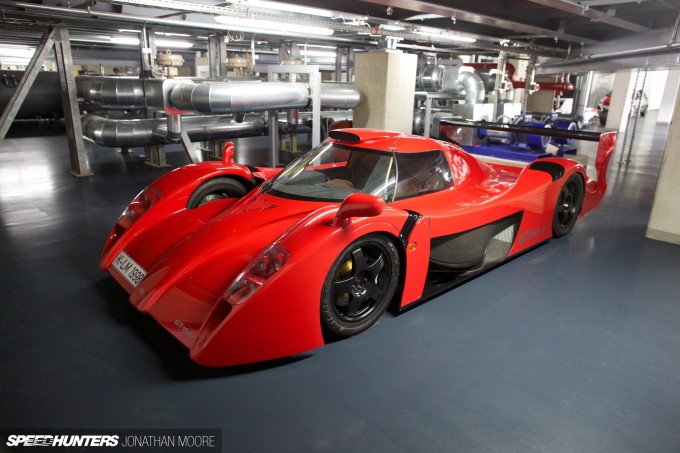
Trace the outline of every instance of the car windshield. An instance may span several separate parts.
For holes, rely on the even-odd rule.
[[[308,153],[289,164],[281,173],[265,190],[281,197],[320,201],[342,201],[350,194],[360,192],[380,196],[387,202],[437,191],[452,186],[451,172],[443,152],[439,150],[416,153],[400,153],[372,150],[324,142]]]

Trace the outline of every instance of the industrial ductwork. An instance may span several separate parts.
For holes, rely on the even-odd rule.
[[[445,65],[427,65],[419,66],[417,70],[416,81],[416,89],[421,91],[434,92],[451,92],[462,97],[463,92],[465,95],[465,103],[470,104],[483,103],[485,99],[486,93],[483,81],[479,76],[473,72],[465,71],[460,71],[460,66],[451,64]]]
[[[101,146],[112,147],[137,147],[171,143],[176,141],[172,130],[168,131],[168,121],[164,119],[137,119],[133,120],[115,119],[110,119],[95,115],[87,114],[82,117],[82,127],[84,136]],[[235,121],[231,115],[207,116],[183,116],[181,120],[181,126],[192,141],[202,141],[262,135],[265,129],[264,122],[261,116],[257,114],[249,114],[240,122]]]
[[[260,135],[264,132],[264,123],[261,116],[248,113],[285,109],[289,111],[289,124],[287,130],[293,132],[297,130],[297,109],[310,107],[312,95],[310,86],[304,83],[241,81],[203,81],[197,82],[187,79],[132,79],[113,77],[85,77],[77,77],[78,96],[87,104],[94,105],[98,108],[119,109],[150,108],[167,112],[167,119],[115,120],[93,115],[85,115],[82,120],[83,134],[99,145],[114,147],[132,147],[174,143],[180,140],[182,132],[186,131],[192,141],[200,141]],[[360,92],[350,83],[326,83],[320,85],[319,102],[321,108],[351,109],[357,106],[360,100]],[[230,113],[245,117],[244,121],[236,121],[231,117],[197,116],[180,116],[192,112],[212,115]]]
[[[262,83],[216,82],[218,83],[181,84],[174,87],[170,94],[170,104],[177,109],[202,113],[233,113],[256,112],[289,108],[304,108],[310,106],[310,87],[304,83],[288,83],[284,82]],[[322,84],[320,92],[320,103],[322,108],[352,108],[359,104],[360,96],[358,90],[350,84]]]
[[[172,109],[202,113],[242,113],[294,108],[303,108],[309,106],[311,93],[308,85],[304,83],[270,82],[222,82],[208,81],[197,83],[187,79],[131,79],[112,77],[77,77],[78,96],[86,102],[108,108],[147,108]],[[342,83],[322,83],[320,93],[320,103],[322,108],[339,108],[344,109],[356,107],[360,100],[360,93],[352,84]]]
[[[152,79],[147,80],[115,77],[95,77],[81,76],[77,78],[77,94],[84,102],[94,104],[119,108],[143,108],[147,106],[146,96],[149,89],[145,86],[153,83],[157,85],[160,80]]]
[[[465,103],[470,104],[483,103],[486,95],[482,79],[476,74],[472,72],[459,71],[457,82],[457,90],[459,93],[465,91]]]

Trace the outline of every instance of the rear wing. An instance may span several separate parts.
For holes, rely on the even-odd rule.
[[[596,180],[585,178],[585,188],[586,194],[581,214],[586,214],[600,204],[607,187],[607,179],[606,175],[610,159],[615,147],[617,135],[617,131],[603,132],[596,132],[555,128],[542,125],[511,124],[493,123],[483,121],[477,122],[459,119],[442,119],[439,124],[439,139],[456,144],[469,151],[474,153],[475,149],[474,141],[482,135],[478,131],[498,131],[505,134],[509,137],[530,137],[527,142],[531,143],[531,137],[552,137],[562,146],[570,145],[574,140],[582,140],[598,143],[595,160]],[[536,152],[528,157],[533,161],[545,157],[552,156],[535,149],[527,148],[530,155],[532,151]],[[471,128],[477,131],[474,135],[462,133],[463,128]],[[577,155],[564,155],[565,158],[570,158],[585,163]],[[515,162],[516,165],[523,166],[527,164],[527,159],[520,159]],[[512,165],[512,160],[502,160],[505,165]],[[488,160],[483,158],[479,160]]]

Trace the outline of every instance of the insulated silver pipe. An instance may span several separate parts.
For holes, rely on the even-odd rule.
[[[145,80],[140,79],[113,77],[98,77],[80,76],[76,78],[77,93],[78,97],[89,103],[134,108],[142,108],[146,107],[145,91]]]
[[[170,94],[170,103],[173,107],[186,111],[193,111],[201,113],[235,113],[256,112],[289,108],[298,108],[305,107],[308,103],[309,91],[306,85],[302,83],[255,83],[219,82],[221,83],[181,84],[173,88]]]
[[[172,106],[181,110],[203,113],[232,113],[255,112],[292,108],[304,108],[310,106],[310,88],[304,83],[291,83],[281,82],[263,83],[241,82],[209,82],[200,84],[181,84],[173,88],[170,95],[170,102]],[[321,84],[320,97],[321,108],[339,108],[344,109],[356,107],[360,100],[360,94],[358,90],[353,84],[333,83]]]
[[[182,119],[181,115],[177,114],[172,114],[167,116],[167,131],[166,138],[168,142],[176,142],[180,140],[182,132]]]
[[[354,108],[360,103],[360,91],[351,83],[322,83],[320,91],[320,103],[322,108],[327,108],[350,109]]]
[[[168,136],[167,119],[118,120],[105,118],[90,114],[82,116],[82,123],[83,135],[99,145],[109,147],[137,147],[169,143]],[[253,114],[245,116],[243,122],[235,122],[231,116],[186,116],[182,118],[182,126],[187,132],[191,141],[201,141],[262,135],[264,131],[264,121],[260,115]]]
[[[482,79],[475,73],[463,71],[459,71],[458,77],[457,79],[458,91],[465,91],[465,104],[475,104],[484,102],[485,96],[486,95]]]
[[[161,108],[166,104],[177,109],[202,113],[241,113],[292,108],[303,108],[310,105],[310,89],[305,83],[273,83],[242,81],[218,82],[208,81],[197,84],[193,82],[174,79],[176,86],[170,90],[170,96],[164,96],[164,79],[139,79],[115,77],[99,77],[79,76],[76,80],[78,94],[85,102],[111,108],[143,108],[151,106]],[[356,107],[360,100],[360,93],[353,84],[345,83],[321,83],[320,98],[321,107],[345,109]]]

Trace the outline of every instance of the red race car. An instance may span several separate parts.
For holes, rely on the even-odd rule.
[[[283,169],[251,167],[233,163],[234,147],[225,148],[223,161],[189,165],[170,172],[143,190],[121,215],[107,241],[100,264],[129,292],[132,305],[155,319],[189,349],[193,361],[208,366],[237,365],[289,356],[321,346],[327,339],[354,335],[371,327],[391,303],[400,310],[552,238],[568,235],[577,220],[599,205],[606,188],[606,170],[615,140],[615,132],[600,135],[596,165],[598,180],[589,180],[581,163],[563,158],[543,158],[523,168],[481,162],[455,145],[423,137],[366,129],[343,129],[330,132],[330,138]]]

